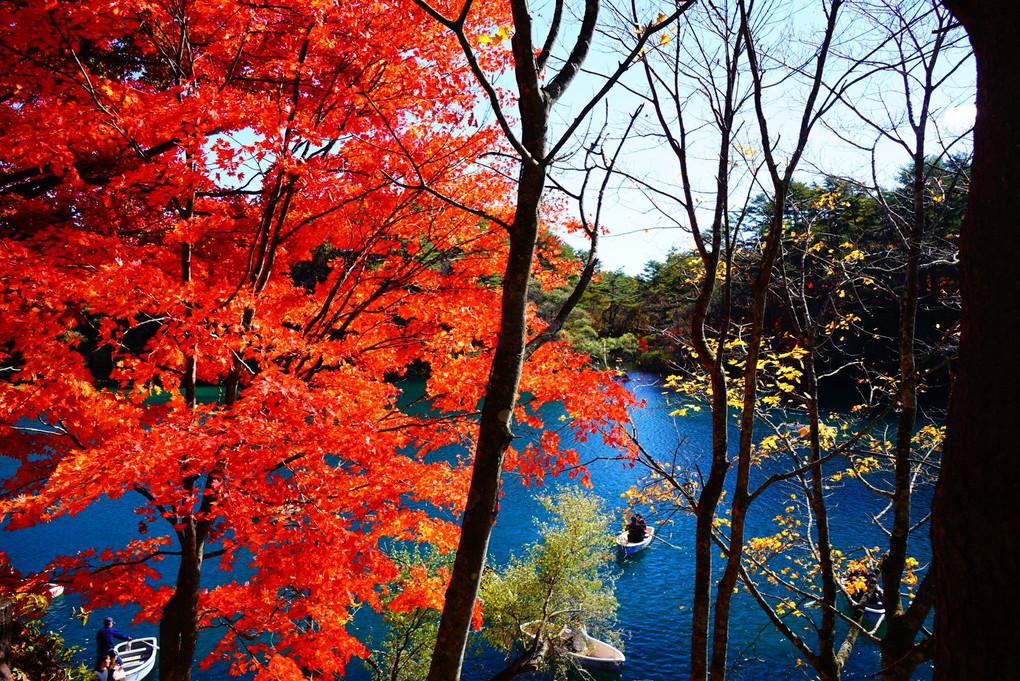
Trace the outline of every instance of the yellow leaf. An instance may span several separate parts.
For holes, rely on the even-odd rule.
[[[659,45],[664,45],[668,43],[672,40],[672,36],[664,32],[659,39]]]

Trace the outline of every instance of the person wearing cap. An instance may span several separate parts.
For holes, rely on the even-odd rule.
[[[106,658],[108,652],[114,648],[114,639],[127,640],[131,640],[131,637],[124,634],[114,627],[114,621],[111,617],[104,618],[104,626],[97,631],[96,638],[96,668],[99,668],[101,660]]]

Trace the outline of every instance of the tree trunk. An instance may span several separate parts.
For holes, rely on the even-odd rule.
[[[12,677],[11,670],[9,664],[10,650],[12,642],[13,616],[13,605],[10,600],[4,598],[0,598],[0,681],[11,681]]]
[[[811,334],[808,348],[810,361],[805,362],[804,381],[808,397],[807,404],[810,433],[810,457],[814,466],[809,473],[810,489],[809,501],[815,521],[817,536],[818,567],[822,586],[822,604],[821,622],[818,631],[818,661],[816,668],[822,681],[836,681],[840,679],[846,657],[838,654],[835,646],[837,619],[835,613],[837,598],[837,578],[834,568],[826,496],[826,477],[823,470],[818,397],[818,390],[815,361],[817,354],[815,333]],[[844,639],[845,645],[852,645],[855,638]]]
[[[691,334],[698,358],[710,378],[712,407],[712,461],[709,474],[703,485],[694,508],[696,517],[695,554],[695,575],[692,608],[691,657],[690,677],[692,681],[701,681],[708,678],[709,617],[711,606],[711,587],[713,579],[713,535],[717,508],[720,502],[729,468],[728,443],[729,413],[727,399],[727,378],[725,374],[722,343],[717,351],[713,351],[708,341],[706,319],[713,294],[722,232],[720,220],[716,220],[713,226],[713,240],[710,256],[702,256],[706,272],[691,321]],[[728,286],[723,295],[729,296]]]
[[[541,671],[541,660],[549,652],[549,646],[547,642],[543,640],[540,644],[531,646],[525,653],[513,659],[505,668],[489,679],[489,681],[509,681],[519,675]]]
[[[546,175],[545,166],[524,163],[521,170],[515,219],[511,227],[510,250],[503,283],[500,331],[487,385],[467,502],[462,521],[462,531],[440,622],[435,649],[429,673],[429,681],[452,681],[459,678],[466,644],[467,630],[460,624],[470,620],[485,563],[489,540],[498,509],[498,499],[504,455],[512,440],[511,421],[522,371],[526,339],[526,315],[527,289],[538,231],[540,206]]]
[[[548,53],[535,48],[531,12],[527,0],[510,0],[514,32],[511,42],[518,95],[520,138],[518,143],[504,121],[504,131],[521,157],[514,218],[508,228],[510,248],[503,280],[499,333],[487,383],[468,497],[462,521],[462,532],[447,593],[428,677],[429,681],[456,681],[460,676],[471,615],[485,565],[488,543],[498,510],[498,497],[504,455],[512,440],[511,424],[526,355],[545,341],[540,334],[528,348],[526,312],[528,286],[539,229],[542,199],[548,170],[554,159],[548,157],[549,112],[582,67],[593,38],[600,10],[600,0],[584,0],[584,13],[573,49],[557,74],[548,79],[544,74]],[[586,287],[596,261],[592,259],[558,318],[561,324]],[[457,34],[470,55],[462,26],[471,2],[467,2],[460,20],[442,22]],[[422,1],[426,10],[436,18],[437,12]],[[565,143],[573,130],[569,128],[559,143]],[[552,146],[553,157],[559,145]],[[500,106],[493,102],[498,115]]]
[[[1014,44],[1020,23],[1020,6],[1009,0],[944,0],[944,5],[960,19],[970,35],[977,64],[977,108],[971,190],[960,241],[963,308],[958,370],[950,402],[947,439],[933,506],[932,537],[936,586],[935,680],[1018,678],[1012,654],[1020,645],[1015,578],[1011,574],[1012,561],[1020,552],[1020,455],[1020,402],[1015,395],[1020,382],[1017,339],[1020,335],[1020,268],[1017,263],[1020,228],[1016,212],[1020,199],[1020,123],[1015,106],[1020,99],[1020,53]]]
[[[180,532],[182,554],[174,593],[165,605],[160,622],[160,632],[159,677],[161,681],[189,681],[197,643],[198,621],[199,581],[203,559],[204,543],[198,538],[194,519],[184,519],[185,527]]]
[[[919,124],[918,143],[913,158],[913,216],[904,247],[908,254],[904,285],[898,302],[899,314],[899,385],[898,389],[899,415],[897,430],[892,504],[893,510],[893,524],[880,578],[883,590],[887,629],[881,647],[883,677],[885,681],[904,681],[910,678],[916,665],[907,664],[915,647],[916,628],[908,626],[901,596],[902,579],[906,562],[911,525],[912,477],[912,440],[917,416],[917,387],[915,347],[919,267],[922,241],[926,232],[924,196],[926,176],[923,137],[926,122],[923,112]]]
[[[773,266],[780,252],[784,209],[789,182],[788,178],[782,183],[776,183],[774,189],[774,212],[752,289],[753,297],[744,374],[743,397],[738,448],[737,476],[731,508],[729,550],[726,567],[719,581],[715,607],[710,680],[721,681],[726,678],[729,627],[732,596],[739,577],[743,551],[744,533],[750,500],[749,487],[757,397],[758,364],[764,332],[764,316]]]
[[[699,681],[708,678],[709,615],[711,607],[711,586],[713,578],[713,564],[712,555],[714,548],[712,537],[715,527],[716,510],[721,499],[726,477],[730,466],[727,455],[728,439],[728,414],[725,389],[713,388],[713,447],[713,456],[710,472],[696,503],[695,572],[694,592],[692,608],[691,661],[691,681]],[[713,387],[717,383],[726,384],[721,368],[713,376]]]

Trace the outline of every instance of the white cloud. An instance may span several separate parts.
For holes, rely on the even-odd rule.
[[[941,123],[949,132],[960,133],[973,126],[976,114],[976,108],[973,104],[949,108],[942,116]]]

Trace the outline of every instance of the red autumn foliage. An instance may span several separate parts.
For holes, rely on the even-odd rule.
[[[479,94],[455,42],[409,2],[312,2],[293,7],[228,1],[194,6],[118,0],[98,5],[27,0],[4,10],[0,41],[0,435],[4,454],[18,460],[18,473],[3,484],[0,511],[9,531],[78,512],[105,497],[133,494],[149,534],[122,547],[95,547],[72,557],[55,557],[49,572],[82,593],[92,607],[135,602],[146,620],[162,620],[161,644],[184,661],[160,671],[164,679],[187,678],[194,652],[185,641],[195,629],[226,620],[232,632],[214,654],[273,678],[297,678],[300,666],[334,674],[367,649],[346,630],[354,608],[381,607],[380,592],[399,572],[384,548],[394,541],[427,542],[447,551],[456,545],[458,526],[445,519],[463,507],[469,463],[440,450],[472,441],[498,327],[499,279],[507,253],[505,233],[461,206],[480,206],[507,219],[511,182],[489,154],[502,148],[498,131],[472,120]],[[517,409],[520,422],[544,430],[540,405],[563,399],[576,432],[618,442],[630,397],[612,381],[591,371],[563,343],[550,343],[530,358],[521,387],[530,398]],[[575,465],[579,458],[549,434],[514,463],[535,478]],[[178,560],[198,569],[214,551],[225,570],[243,562],[248,577],[205,591],[164,566]],[[398,379],[414,366],[427,367],[427,410],[405,410]],[[543,248],[542,285],[558,285],[571,267],[551,244]],[[473,34],[509,23],[500,4],[487,3],[472,15]],[[497,44],[482,52],[486,69],[505,69],[510,55]],[[235,644],[267,632],[275,634],[270,644]],[[434,605],[422,592],[394,602]]]

